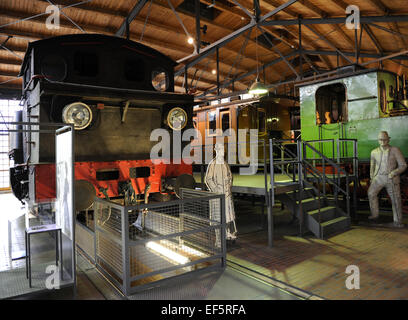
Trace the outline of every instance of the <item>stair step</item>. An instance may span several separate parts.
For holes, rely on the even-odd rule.
[[[298,192],[298,190],[295,190],[287,192],[287,194],[293,194]],[[308,187],[306,188],[304,188],[303,191],[310,191],[313,189]]]
[[[320,208],[320,213],[324,213],[334,209],[336,208],[333,206],[325,206],[327,207]],[[309,211],[308,214],[311,215],[317,214],[319,213],[319,209],[317,209],[315,210]]]
[[[307,198],[302,200],[302,203],[308,203],[313,201],[317,201],[319,200],[313,197],[311,198]],[[296,204],[299,204],[300,201],[298,200],[296,200]]]
[[[308,215],[308,218],[315,220],[318,223],[322,223],[333,219],[338,217],[339,215],[335,207],[333,206],[322,206],[319,211],[318,207],[317,209],[311,208],[311,210],[309,211],[305,210]]]
[[[334,219],[325,222],[321,224],[321,238],[326,238],[331,235],[335,234],[339,232],[343,232],[350,228],[350,218],[345,216],[341,216]]]
[[[303,199],[301,205],[302,203],[302,210],[305,212],[309,212],[318,209],[320,206],[321,208],[326,206],[325,201],[323,198],[308,197],[310,198]],[[296,204],[299,209],[300,206],[300,202],[296,200]]]
[[[304,190],[303,188],[302,198],[303,200],[307,198],[310,198],[314,196],[313,191],[311,188],[305,188]],[[286,193],[289,197],[295,201],[299,201],[297,199],[299,190],[295,190]]]
[[[348,218],[349,217],[341,216],[339,217],[338,217],[334,219],[321,223],[322,228],[323,227],[326,227],[332,224],[334,224],[344,220],[347,220]]]

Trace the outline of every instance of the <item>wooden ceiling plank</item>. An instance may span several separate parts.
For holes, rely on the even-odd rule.
[[[164,49],[169,49],[187,54],[188,54],[188,47],[181,46],[167,42],[168,43],[163,43],[163,41],[151,38],[144,36],[142,43],[156,45],[154,46],[159,46]],[[114,29],[107,30],[103,27],[92,25],[86,25],[85,27],[90,31],[105,34],[110,34],[114,33]],[[21,17],[21,13],[11,12],[1,12],[0,15],[4,17],[18,19]],[[60,22],[61,26],[69,29],[76,30],[68,21],[61,20]],[[31,33],[24,33],[16,31],[12,31],[12,33],[6,33],[13,35],[23,35],[27,37],[31,37]],[[131,31],[131,38],[136,39],[140,39],[140,34]],[[39,18],[35,18],[30,21],[33,23],[38,23],[43,24],[43,19]],[[226,48],[227,54],[233,54],[236,52]],[[245,57],[245,59],[253,60],[251,61],[256,64],[256,59]],[[244,71],[248,71],[251,69],[239,68]],[[38,41],[39,37],[34,36],[33,39]],[[48,37],[45,35],[40,38]],[[214,57],[211,59],[215,61]]]
[[[378,53],[382,54],[383,56],[384,51],[379,42],[377,39],[368,24],[362,24],[362,26],[365,30],[369,36],[369,37],[374,45]]]
[[[182,34],[178,28],[174,27],[165,26],[161,23],[155,22],[150,19],[147,26],[159,31],[166,32],[172,32],[178,35]],[[144,26],[145,22],[143,18],[134,18],[133,23]],[[78,9],[85,10],[91,13],[94,10],[85,6],[78,6]],[[102,32],[103,28],[100,27],[98,31],[92,26],[87,26],[90,27],[89,31],[96,32]],[[153,5],[156,5],[166,9],[167,11],[172,9],[164,5],[153,2]],[[216,26],[224,29],[224,31],[233,32],[234,30],[225,27],[220,25],[216,24]],[[181,15],[186,15],[191,18],[195,18],[195,16],[191,14],[192,15],[182,12],[177,13]],[[227,46],[225,46],[222,48],[231,52],[231,53],[235,52],[235,48],[234,50]],[[103,10],[104,14],[108,14],[112,15],[117,16],[114,12],[110,12],[106,10]],[[66,4],[68,1],[60,0],[55,0],[56,3]],[[256,59],[246,54],[246,58],[253,60],[254,63],[256,63]],[[109,26],[109,33],[115,33],[115,29]],[[69,23],[64,23],[63,26],[65,27],[69,27]],[[210,41],[216,41],[213,37]],[[254,45],[255,41],[251,39],[251,41]],[[209,24],[215,24],[214,22]],[[269,48],[264,47],[268,50]],[[42,1],[44,0],[37,0]]]
[[[340,9],[341,9],[345,12],[347,7],[350,5],[346,3],[342,0],[328,0],[332,5],[336,6]]]
[[[313,5],[309,5],[311,4],[310,3],[303,2],[305,1],[299,3],[307,7],[322,17],[326,17],[328,14],[324,11],[319,9]],[[315,46],[311,45],[312,41],[310,38],[304,35],[304,32],[302,32],[302,45],[311,46],[309,47],[315,48]],[[296,12],[289,8],[285,8],[284,10],[281,10],[293,18],[299,18],[299,16]],[[289,32],[295,37],[298,37],[298,30],[294,30],[295,28],[298,29],[297,27],[293,27],[287,26],[286,29]],[[273,0],[266,0],[268,1],[263,1],[277,8],[280,4]],[[323,59],[323,60],[331,70],[332,66],[328,59]],[[299,39],[296,39],[297,43],[299,43]]]
[[[328,13],[321,9],[316,6],[308,1],[309,0],[298,0],[297,3],[303,6],[311,11],[320,17],[327,17],[328,15]]]
[[[365,0],[369,3],[374,7],[376,8],[376,10],[386,15],[388,15],[390,10],[389,9],[389,8],[384,5],[380,0]]]
[[[123,36],[126,31],[129,31],[129,25],[140,12],[143,8],[145,5],[147,0],[139,0],[126,17],[121,25],[117,31],[116,30],[115,36]]]
[[[349,38],[349,37],[342,29],[338,24],[332,24],[333,27],[347,43],[351,48],[355,48],[355,44],[354,41]]]

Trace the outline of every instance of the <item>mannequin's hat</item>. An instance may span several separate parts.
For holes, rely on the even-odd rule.
[[[389,136],[387,131],[380,131],[378,135],[378,139],[382,138],[382,139],[386,138],[384,139],[390,139],[390,136]]]

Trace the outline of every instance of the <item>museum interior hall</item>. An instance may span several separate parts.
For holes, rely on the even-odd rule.
[[[247,304],[230,304],[226,301],[317,300],[408,300],[408,4],[406,0],[0,0],[0,300],[73,300],[196,301],[195,309],[172,309],[171,304],[152,305],[155,314],[200,316],[199,301],[212,301],[211,315],[252,313]]]

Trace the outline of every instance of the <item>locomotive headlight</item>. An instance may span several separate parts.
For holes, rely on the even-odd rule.
[[[187,114],[182,108],[178,107],[171,109],[169,113],[168,112],[167,122],[170,127],[174,130],[180,130],[184,128],[186,126],[187,122]]]
[[[81,102],[74,102],[64,107],[62,115],[63,122],[69,124],[73,124],[75,130],[82,130],[89,126],[92,120],[92,112],[89,106]]]

